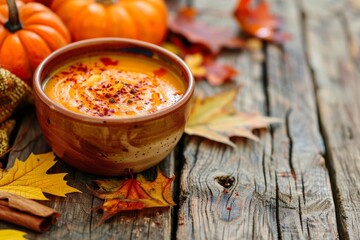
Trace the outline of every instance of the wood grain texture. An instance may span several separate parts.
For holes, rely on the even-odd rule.
[[[64,178],[69,185],[74,187],[82,191],[82,193],[73,193],[64,198],[47,195],[50,200],[41,202],[58,211],[62,214],[58,223],[45,233],[37,234],[31,231],[8,223],[0,222],[0,229],[8,228],[21,230],[27,232],[27,239],[135,239],[171,239],[172,230],[171,229],[173,210],[168,208],[147,209],[142,211],[134,211],[121,213],[99,226],[97,224],[103,214],[94,210],[102,204],[102,200],[95,198],[88,189],[87,185],[91,185],[91,181],[104,178],[97,176],[83,173],[67,165],[58,159],[58,161],[54,167],[50,169],[50,173],[65,172],[69,174]],[[38,124],[35,115],[31,114],[24,118],[18,133],[16,141],[20,140],[10,155],[8,167],[11,167],[15,158],[25,160],[31,152],[38,153],[42,153],[51,151],[42,135]],[[175,167],[175,158],[173,153],[159,165],[160,169],[167,175],[170,176],[174,175]],[[155,167],[142,173],[149,180],[154,180],[157,170]],[[16,150],[21,148],[21,152]]]
[[[239,148],[235,149],[197,137],[187,137],[184,150],[185,162],[181,178],[179,221],[177,233],[177,239],[278,239],[278,232],[276,218],[276,192],[269,186],[275,186],[275,178],[274,171],[269,174],[263,171],[264,168],[268,169],[272,167],[272,163],[268,161],[271,150],[271,137],[268,131],[256,131],[262,141],[258,143],[238,138],[234,139]],[[209,95],[239,85],[243,86],[236,101],[236,108],[243,111],[258,111],[266,115],[266,102],[262,77],[262,64],[253,60],[252,56],[249,52],[235,51],[229,51],[220,59],[224,62],[228,62],[240,72],[235,83],[219,88],[209,87],[206,83],[200,82],[196,89],[204,91]],[[219,8],[231,14],[235,1],[223,1],[220,7],[217,1],[194,1],[194,6],[200,8],[215,9]],[[232,186],[227,187],[221,179],[228,179]]]
[[[360,220],[359,195],[360,184],[358,180],[360,176],[360,150],[359,146],[360,134],[360,101],[359,92],[360,88],[359,49],[360,22],[359,18],[360,8],[354,1],[336,1],[335,5],[328,4],[327,1],[319,1],[315,10],[312,1],[304,1],[304,7],[307,20],[307,34],[309,61],[310,65],[314,72],[314,78],[318,86],[317,95],[319,106],[320,118],[327,146],[329,159],[327,163],[331,171],[332,181],[335,197],[339,226],[340,239],[358,239],[360,232],[358,223]]]
[[[323,157],[325,150],[318,124],[316,101],[311,75],[306,63],[302,35],[301,10],[295,1],[269,1],[273,10],[283,17],[286,23],[285,30],[291,32],[294,39],[281,47],[270,44],[266,46],[266,64],[255,63],[248,52],[232,51],[224,59],[236,66],[240,74],[235,84],[245,85],[238,97],[236,104],[240,111],[257,111],[284,119],[284,125],[276,125],[269,131],[258,131],[261,141],[257,143],[245,140],[237,139],[238,149],[234,149],[196,137],[188,137],[184,147],[185,162],[181,179],[179,222],[177,239],[338,239],[334,205],[329,177]],[[194,6],[208,9],[217,6],[215,1],[194,1]],[[228,189],[221,186],[217,180],[222,176],[233,180],[233,185]],[[198,88],[212,94],[218,90],[199,83]],[[227,3],[229,12],[235,4],[230,1],[222,4],[222,10]]]
[[[278,198],[278,219],[281,231],[281,238],[286,239],[292,238],[299,239],[334,239],[338,238],[334,204],[332,197],[332,191],[330,183],[329,173],[324,164],[325,149],[318,123],[316,101],[311,73],[306,61],[306,45],[304,47],[301,9],[297,1],[270,0],[273,11],[283,18],[284,30],[292,34],[292,39],[286,43],[280,48],[269,44],[267,51],[267,71],[270,111],[272,115],[282,115],[285,120],[285,127],[273,130],[273,149],[272,160],[276,162],[277,180],[276,188],[278,196],[285,195],[284,199]],[[292,178],[282,178],[280,172],[291,172]]]

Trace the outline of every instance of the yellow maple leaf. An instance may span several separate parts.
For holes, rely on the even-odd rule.
[[[46,174],[47,171],[56,163],[53,151],[48,153],[40,154],[31,154],[25,161],[15,160],[13,167],[6,171],[0,172],[0,190],[16,194],[29,199],[42,200],[48,200],[43,193],[47,193],[58,196],[65,197],[67,193],[80,192],[78,189],[68,186],[63,178],[64,178],[67,173]]]
[[[0,230],[0,239],[13,240],[26,240],[26,238],[24,237],[26,234],[26,232],[18,231],[19,230],[15,230],[3,229],[5,230]]]
[[[245,137],[257,141],[258,139],[251,131],[258,128],[265,128],[271,123],[281,122],[280,119],[262,116],[257,113],[245,113],[237,111],[233,108],[233,103],[239,89],[235,88],[228,91],[222,92],[216,95],[206,98],[196,97],[194,103],[190,116],[185,128],[185,133],[204,137],[208,139],[226,144],[236,148],[236,146],[230,139],[230,137]]]

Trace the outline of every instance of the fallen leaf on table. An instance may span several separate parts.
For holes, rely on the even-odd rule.
[[[191,8],[182,8],[173,16],[169,20],[169,27],[170,31],[174,33],[179,34],[184,37],[193,44],[200,44],[207,48],[211,53],[215,55],[219,53],[222,48],[243,48],[243,41],[237,35],[239,33],[232,28],[210,26],[203,22],[196,20],[196,15],[198,14],[195,9]]]
[[[205,78],[207,70],[205,66],[204,65],[204,59],[202,55],[203,54],[197,53],[195,54],[190,54],[185,56],[184,59],[185,62],[190,69],[194,77],[197,79],[201,78]]]
[[[234,101],[239,89],[235,88],[207,98],[196,97],[190,116],[185,128],[185,134],[201,136],[214,141],[219,142],[235,147],[237,146],[230,140],[230,137],[243,137],[258,141],[258,139],[252,132],[252,130],[260,128],[266,128],[271,123],[275,123],[280,122],[280,119],[262,116],[257,113],[245,113],[236,111],[233,106]]]
[[[234,12],[234,15],[240,26],[242,31],[248,34],[262,39],[280,43],[290,39],[290,35],[286,33],[279,32],[279,30],[281,23],[278,17],[274,15],[270,12],[268,4],[265,0],[260,0],[256,6],[252,8],[251,5],[252,0],[239,0],[236,8]]]
[[[18,231],[18,230],[2,229],[4,230],[0,230],[0,239],[13,240],[26,240],[26,238],[24,237],[26,234],[26,232]]]
[[[218,86],[230,81],[238,74],[238,71],[231,66],[226,64],[218,63],[220,62],[216,61],[210,60],[212,61],[205,62],[206,74],[206,78],[209,83],[214,86]]]
[[[171,195],[171,184],[174,178],[175,177],[169,178],[164,176],[162,172],[158,170],[157,178],[153,181],[148,181],[139,173],[135,179],[132,174],[131,179],[96,180],[95,183],[99,188],[99,190],[91,190],[96,197],[105,200],[103,205],[99,207],[105,212],[98,224],[99,225],[116,214],[123,211],[140,210],[145,208],[174,206],[175,204]]]
[[[47,193],[58,196],[65,197],[67,193],[80,192],[80,191],[67,185],[65,180],[63,179],[67,173],[46,174],[47,171],[56,163],[55,156],[53,152],[42,154],[30,154],[26,161],[15,160],[13,167],[8,170],[0,170],[0,190],[21,196],[29,199],[42,200],[48,200],[43,193]]]
[[[224,83],[232,80],[238,73],[232,66],[224,64],[218,63],[215,59],[211,58],[204,58],[201,53],[197,53],[193,54],[185,55],[184,61],[189,67],[195,79],[205,79],[212,85],[216,86],[224,84]]]

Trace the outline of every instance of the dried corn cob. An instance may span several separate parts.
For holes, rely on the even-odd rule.
[[[0,68],[0,123],[4,122],[8,117],[10,117],[20,102],[27,101],[32,101],[33,96],[32,95],[32,91],[30,87],[24,82],[6,69]]]
[[[7,70],[0,68],[0,157],[8,149],[9,145],[9,137],[15,125],[15,120],[7,120],[13,113],[18,105],[22,102],[27,101],[32,101],[33,97],[31,88],[24,82],[13,74]]]
[[[15,121],[13,120],[9,120],[1,124],[0,125],[0,156],[2,156],[6,151],[9,147],[9,138],[12,131],[15,125]]]

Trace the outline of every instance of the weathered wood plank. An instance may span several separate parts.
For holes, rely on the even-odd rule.
[[[314,77],[318,86],[317,94],[322,127],[326,140],[329,158],[327,162],[332,174],[332,183],[336,196],[336,200],[339,230],[341,239],[358,239],[360,234],[360,228],[358,224],[360,220],[360,209],[359,205],[360,199],[359,189],[360,167],[359,143],[360,137],[360,102],[359,94],[360,86],[360,77],[359,58],[356,50],[359,46],[360,20],[355,16],[359,16],[359,6],[354,3],[359,1],[337,1],[336,6],[330,5],[325,1],[318,1],[318,8],[314,8],[313,1],[304,1],[304,7],[307,20],[307,35],[309,60],[314,73]],[[316,9],[322,9],[322,14],[317,13]]]
[[[278,214],[281,233],[281,238],[286,239],[292,238],[299,239],[333,239],[338,237],[334,204],[332,197],[332,191],[329,177],[329,173],[325,167],[323,156],[325,152],[324,145],[318,124],[316,100],[314,93],[314,88],[310,70],[307,65],[303,38],[301,10],[296,1],[274,0],[270,2],[273,11],[283,18],[284,30],[292,34],[292,39],[280,48],[270,44],[267,50],[268,87],[271,110],[271,114],[277,116],[283,116],[285,120],[285,127],[273,130],[273,153],[271,157],[276,164],[277,177],[276,181]],[[281,178],[281,172],[291,172],[292,178]]]
[[[105,178],[97,176],[83,173],[67,165],[59,159],[55,166],[51,169],[51,173],[58,172],[65,172],[69,173],[65,178],[70,186],[74,186],[83,192],[70,194],[66,198],[62,198],[53,196],[47,196],[50,200],[43,203],[59,211],[62,215],[58,223],[47,232],[41,234],[37,234],[31,231],[8,223],[0,222],[0,229],[8,228],[21,230],[27,232],[28,239],[171,239],[172,230],[171,230],[173,210],[168,208],[148,209],[141,211],[134,211],[121,213],[99,226],[97,224],[101,217],[102,213],[92,210],[101,205],[102,201],[94,197],[90,192],[87,187],[93,180]],[[25,160],[31,152],[38,153],[42,153],[51,151],[42,135],[38,124],[34,114],[25,117],[19,130],[17,140],[24,136],[17,146],[11,153],[9,159],[9,166],[11,166],[15,158]],[[175,157],[173,154],[163,161],[159,166],[165,174],[170,176],[174,175],[175,167]],[[153,168],[142,174],[150,180],[154,179],[157,169]],[[22,149],[18,152],[16,149]]]
[[[267,186],[274,185],[275,176],[263,172],[263,168],[270,168],[271,163],[263,161],[270,155],[271,147],[270,133],[266,131],[258,131],[261,141],[257,143],[241,139],[235,139],[238,148],[235,149],[197,137],[187,137],[184,150],[185,162],[182,172],[181,181],[179,220],[177,235],[177,239],[277,239],[277,234],[275,191],[267,190]],[[235,83],[219,88],[210,87],[205,82],[200,82],[197,86],[198,90],[203,90],[209,95],[239,85],[243,85],[235,105],[241,111],[259,111],[264,114],[267,112],[262,80],[262,63],[254,62],[252,57],[248,52],[234,51],[228,51],[221,59],[237,68],[240,73]],[[236,1],[225,1],[220,4],[216,1],[194,1],[194,7],[202,9],[219,10],[218,14],[230,16]],[[219,18],[218,21],[227,21]],[[228,188],[226,183],[231,184]]]
[[[271,132],[259,131],[260,143],[237,139],[237,150],[196,137],[188,137],[185,146],[185,161],[181,183],[179,220],[177,239],[288,239],[293,238],[332,239],[337,238],[337,233],[334,206],[328,173],[323,163],[324,148],[319,128],[313,87],[309,69],[307,69],[301,37],[301,19],[299,9],[294,1],[271,1],[271,7],[278,11],[285,19],[286,24],[285,28],[294,35],[294,39],[282,48],[271,45],[267,47],[266,66],[253,61],[247,52],[234,52],[226,56],[226,60],[237,67],[241,74],[237,80],[237,84],[245,85],[236,102],[238,109],[245,111],[259,111],[265,115],[269,110],[271,115],[284,119],[284,124],[273,128]],[[219,4],[215,1],[195,1],[194,6],[200,8],[216,8]],[[233,179],[233,184],[228,190],[219,184],[219,179]],[[209,95],[219,90],[209,87],[205,84],[199,84],[198,89],[204,89]],[[229,1],[220,5],[223,10],[227,6],[231,12],[235,2]],[[264,66],[266,75],[262,75]],[[296,174],[292,178],[292,171]]]

